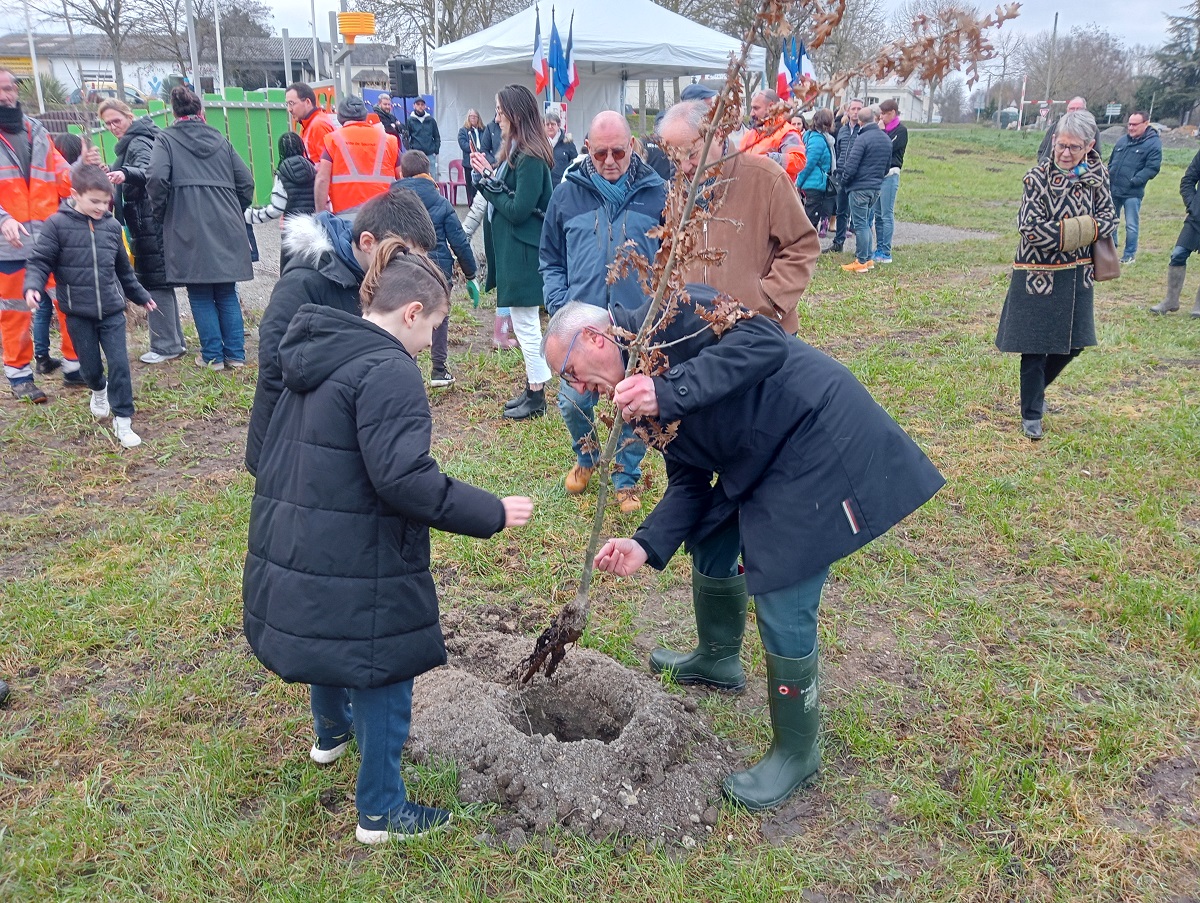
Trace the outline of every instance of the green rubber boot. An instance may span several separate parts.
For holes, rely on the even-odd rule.
[[[723,782],[723,794],[728,800],[751,810],[769,809],[781,804],[799,787],[815,777],[820,766],[818,683],[818,655],[816,649],[807,657],[794,659],[765,654],[768,678],[769,706],[773,735],[772,745],[764,757],[747,770],[731,774]]]
[[[665,649],[656,649],[650,656],[650,668],[655,673],[668,672],[678,683],[703,685],[730,692],[741,692],[745,686],[745,675],[740,660],[740,653],[746,622],[748,599],[744,574],[729,578],[710,578],[692,568],[693,602],[697,625],[698,647],[690,653],[680,653]]]

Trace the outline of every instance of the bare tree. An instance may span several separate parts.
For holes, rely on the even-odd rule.
[[[933,95],[933,102],[938,107],[942,121],[948,123],[957,123],[963,121],[964,109],[967,99],[963,80],[961,76],[951,75],[944,80]]]
[[[435,5],[434,0],[355,0],[354,9],[375,14],[380,37],[388,38],[399,47],[414,55],[424,45],[439,46],[453,42],[482,30],[515,14],[526,8],[526,0],[441,0]],[[548,17],[543,17],[543,37],[548,40],[549,30]],[[437,12],[436,41],[434,40],[435,8]]]
[[[974,16],[979,15],[973,5],[955,0],[906,0],[897,9],[893,19],[893,29],[898,34],[913,38],[924,33],[940,40],[954,28],[958,16],[965,13]],[[938,105],[939,87],[945,77],[936,74],[923,85],[932,102],[926,107],[926,122],[932,121],[934,105]],[[943,109],[942,114],[944,120],[946,115]]]
[[[1096,26],[1073,28],[1066,37],[1059,35],[1051,57],[1051,32],[1045,31],[1030,38],[1018,54],[1019,62],[1038,92],[1043,91],[1052,62],[1049,100],[1061,100],[1074,96],[1081,96],[1087,99],[1094,112],[1110,101],[1131,101],[1134,93],[1133,69],[1130,54],[1119,37]]]
[[[141,21],[131,36],[131,46],[153,50],[170,56],[177,64],[181,73],[189,73],[190,64],[185,5],[184,0],[138,0]],[[223,54],[230,59],[245,57],[236,51],[244,39],[270,37],[272,8],[256,0],[219,0]],[[215,57],[216,39],[214,0],[193,0],[198,58],[211,59]]]
[[[836,73],[851,71],[877,58],[887,38],[887,20],[882,0],[846,0],[845,9],[840,21],[827,38],[812,54],[813,64],[821,78],[830,78]],[[864,84],[851,84],[854,90],[861,92]]]
[[[136,30],[141,17],[136,0],[32,0],[31,7],[44,17],[57,21],[64,19],[73,26],[86,26],[89,30],[101,32],[108,40],[113,64],[114,79],[119,97],[125,88],[123,60],[130,37]]]

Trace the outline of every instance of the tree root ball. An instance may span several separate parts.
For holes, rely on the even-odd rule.
[[[487,633],[448,640],[450,664],[420,677],[415,684],[410,753],[416,763],[437,759],[456,762],[460,776],[458,796],[462,803],[498,803],[502,809],[496,831],[544,831],[554,824],[598,840],[622,835],[675,842],[691,847],[711,833],[720,796],[719,783],[735,762],[698,716],[692,700],[667,694],[649,673],[637,673],[600,654],[576,648],[567,655],[554,678],[539,677],[524,687],[506,678],[531,648],[530,637]]]

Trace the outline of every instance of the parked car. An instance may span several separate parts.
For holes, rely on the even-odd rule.
[[[77,88],[69,95],[68,104],[97,104],[106,99],[118,96],[117,86],[112,82],[86,82],[84,89]],[[124,90],[124,101],[132,106],[147,106],[147,96],[133,86],[126,84]]]

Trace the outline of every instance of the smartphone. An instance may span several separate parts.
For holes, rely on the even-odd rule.
[[[475,141],[473,136],[469,135],[469,145],[471,153],[475,153],[479,151],[476,146]]]

